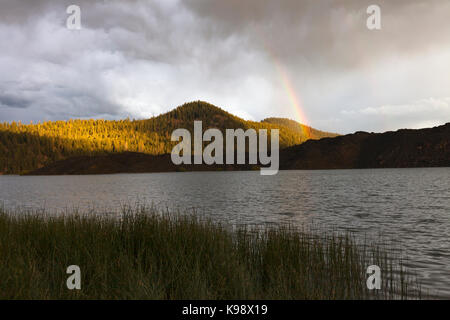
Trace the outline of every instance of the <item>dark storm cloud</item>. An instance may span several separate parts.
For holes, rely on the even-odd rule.
[[[4,94],[0,93],[0,106],[6,106],[16,108],[25,108],[29,106],[30,102],[30,101],[19,96],[8,94]]]
[[[0,20],[2,23],[13,24],[21,24],[25,23],[29,20],[38,19],[41,15],[45,14],[46,10],[50,9],[56,2],[52,2],[47,0],[0,0]]]
[[[233,0],[221,1],[199,0],[187,0],[186,5],[199,16],[204,17],[210,26],[204,29],[215,31],[218,37],[226,37],[232,34],[247,34],[252,40],[253,44],[263,50],[267,47],[281,57],[293,62],[303,59],[321,63],[327,66],[352,67],[364,62],[376,61],[382,55],[400,54],[409,51],[413,53],[418,50],[424,50],[447,41],[449,36],[449,22],[450,2],[441,0],[321,0],[283,0],[279,1],[263,0]],[[382,26],[387,32],[372,32],[365,28],[368,5],[378,4],[382,11]]]
[[[245,118],[260,119],[269,116],[295,117],[296,113],[285,87],[286,78],[279,77],[282,69],[302,106],[309,124],[327,130],[347,132],[368,127],[378,130],[404,126],[419,126],[450,115],[448,102],[450,83],[447,75],[450,71],[450,46],[448,42],[450,35],[450,2],[445,0],[398,0],[394,1],[338,0],[244,0],[131,1],[45,0],[1,1],[0,8],[0,120],[66,119],[70,117],[146,117],[166,111],[186,101],[197,99],[207,100]],[[82,29],[77,31],[66,30],[66,7],[74,3],[81,7]],[[370,31],[366,28],[367,8],[371,4],[379,4],[382,10],[382,30]],[[432,108],[435,116],[431,116],[427,108]],[[405,116],[410,109],[413,115]]]

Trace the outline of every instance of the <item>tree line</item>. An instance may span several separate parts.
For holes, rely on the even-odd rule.
[[[56,161],[76,156],[87,155],[94,155],[130,151],[156,155],[170,153],[175,143],[170,141],[171,133],[177,128],[184,128],[193,131],[193,120],[203,120],[203,128],[235,129],[239,128],[269,129],[279,128],[280,132],[280,148],[299,144],[310,138],[315,139],[334,135],[307,127],[289,119],[270,118],[260,122],[246,121],[206,102],[197,101],[185,104],[169,112],[153,118],[142,120],[105,120],[101,119],[56,121],[50,121],[34,124],[23,124],[19,122],[0,123],[0,173],[7,174],[25,173]]]

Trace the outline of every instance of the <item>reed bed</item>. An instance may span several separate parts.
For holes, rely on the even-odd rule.
[[[241,226],[234,228],[189,214],[170,214],[146,207],[124,209],[117,218],[102,214],[80,214],[73,212],[62,215],[49,215],[42,212],[10,211],[0,208],[0,299],[414,299],[421,298],[420,286],[402,265],[401,259],[391,255],[383,246],[357,243],[350,234],[325,233],[288,226],[277,226],[262,228]],[[380,290],[367,290],[367,266],[372,264],[380,266],[382,273],[382,286]],[[81,290],[69,290],[66,285],[67,275],[66,268],[70,265],[78,265],[81,270]]]

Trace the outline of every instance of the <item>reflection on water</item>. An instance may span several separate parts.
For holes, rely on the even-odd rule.
[[[431,288],[450,298],[450,168],[426,168],[418,169],[328,170],[324,171],[282,171],[276,176],[262,176],[257,172],[202,172],[104,175],[86,176],[0,176],[0,201],[8,208],[19,206],[55,210],[78,208],[85,210],[93,207],[110,210],[115,210],[124,204],[133,204],[137,202],[152,203],[158,207],[182,211],[195,209],[199,213],[227,222],[257,224],[274,223],[317,224],[328,230],[351,230],[361,237],[381,235],[385,240],[391,240],[410,257],[409,266],[416,270],[424,288]]]

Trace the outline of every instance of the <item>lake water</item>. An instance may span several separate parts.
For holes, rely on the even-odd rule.
[[[103,175],[81,176],[0,176],[0,200],[6,208],[20,207],[46,209],[54,212],[75,207],[86,211],[94,207],[106,210],[115,210],[125,204],[145,203],[172,210],[191,211],[195,209],[197,213],[207,215],[217,220],[233,223],[265,224],[272,223],[315,224],[326,230],[339,231],[353,231],[359,238],[381,236],[387,241],[393,241],[410,259],[408,267],[417,273],[423,287],[432,290],[445,297],[450,297],[450,168],[425,168],[417,169],[325,170],[321,171],[282,171],[274,176],[260,176],[259,171],[237,172],[199,172]]]

